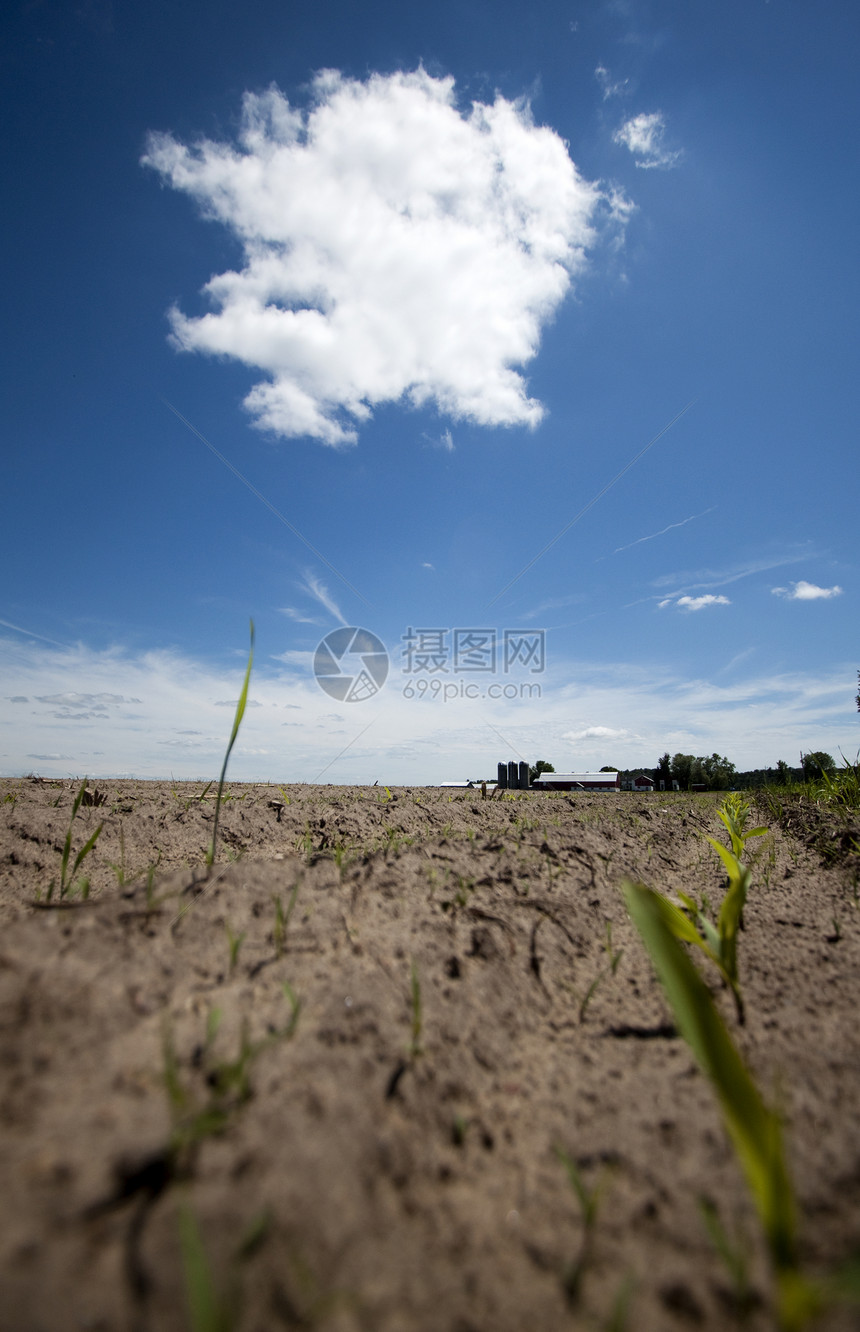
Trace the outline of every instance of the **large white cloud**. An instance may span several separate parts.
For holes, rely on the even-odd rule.
[[[316,76],[309,110],[295,110],[279,90],[245,95],[238,145],[204,140],[187,147],[169,134],[151,134],[143,162],[197,200],[206,216],[228,225],[244,245],[244,268],[214,276],[203,288],[214,308],[199,319],[171,310],[174,343],[182,349],[234,357],[265,374],[244,402],[260,426],[284,436],[309,435],[333,446],[351,442],[375,405],[402,399],[483,425],[537,424],[543,414],[518,371],[536,355],[542,327],[560,304],[595,239],[599,209],[622,225],[628,211],[579,174],[560,136],[534,124],[527,104],[502,98],[460,111],[452,78],[433,78],[422,70],[353,81],[332,70]]]

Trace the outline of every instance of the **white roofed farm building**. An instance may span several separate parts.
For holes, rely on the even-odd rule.
[[[565,790],[610,791],[620,790],[620,779],[619,772],[608,772],[560,773],[541,773],[532,784],[532,789],[558,791]]]

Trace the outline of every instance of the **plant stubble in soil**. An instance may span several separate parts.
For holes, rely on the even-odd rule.
[[[222,810],[219,863],[204,873],[214,806],[200,784],[103,781],[74,821],[72,856],[104,822],[97,844],[80,867],[91,893],[44,900],[59,865],[77,786],[30,780],[0,782],[0,1173],[5,1182],[0,1237],[2,1332],[87,1328],[107,1331],[190,1328],[179,1239],[180,1208],[192,1208],[219,1290],[238,1297],[237,1329],[317,1328],[327,1332],[503,1332],[607,1327],[626,1292],[629,1329],[740,1326],[735,1290],[705,1231],[699,1200],[709,1201],[750,1258],[747,1328],[771,1328],[768,1280],[757,1223],[710,1090],[680,1038],[618,892],[624,875],[719,904],[723,870],[703,834],[720,835],[714,797],[522,795],[481,800],[479,791],[232,785]],[[739,955],[748,1024],[739,1030],[730,997],[702,967],[727,1023],[768,1099],[781,1105],[799,1203],[803,1260],[811,1270],[828,1268],[858,1247],[860,1037],[855,1015],[860,941],[854,867],[821,864],[808,848],[776,829],[758,842]],[[598,1196],[586,1249],[582,1212],[559,1153]],[[833,1331],[856,1326],[844,1311],[820,1323]]]

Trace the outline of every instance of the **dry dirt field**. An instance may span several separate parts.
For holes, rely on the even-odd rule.
[[[0,1327],[3,1332],[317,1329],[321,1332],[561,1332],[565,1329],[772,1329],[769,1283],[760,1231],[711,1089],[682,1040],[619,894],[623,876],[720,902],[724,872],[703,834],[720,832],[715,796],[512,794],[482,800],[480,791],[231,784],[214,868],[204,868],[215,804],[201,784],[100,781],[72,825],[72,857],[105,825],[78,872],[90,876],[89,896],[60,894],[62,853],[78,783],[31,779],[0,781]],[[702,958],[701,970],[766,1099],[781,1108],[799,1206],[802,1262],[814,1272],[846,1259],[860,1243],[860,1081],[858,856],[799,826],[759,837],[739,956],[748,1023],[738,1028],[731,997]],[[750,1289],[743,1303],[705,1228],[700,1200],[710,1202],[748,1260]],[[597,1204],[589,1233],[562,1157],[566,1153]],[[208,1264],[194,1288],[223,1307],[192,1311],[185,1283]],[[840,1310],[816,1324],[831,1332],[857,1327],[857,1313]]]

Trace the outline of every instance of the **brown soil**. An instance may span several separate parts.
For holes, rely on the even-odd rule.
[[[72,825],[72,859],[103,820],[99,841],[78,870],[91,878],[90,897],[59,895],[60,863],[76,785],[30,779],[0,784],[0,1179],[0,1328],[7,1332],[65,1329],[168,1331],[192,1327],[180,1233],[193,1217],[220,1292],[241,1300],[233,1326],[247,1332],[309,1327],[326,1332],[545,1332],[572,1328],[723,1329],[742,1323],[735,1288],[702,1223],[700,1198],[709,1199],[750,1260],[749,1329],[772,1328],[771,1294],[759,1227],[710,1088],[681,1039],[618,893],[624,875],[720,901],[721,865],[702,835],[719,831],[715,797],[512,794],[482,801],[480,791],[233,785],[222,813],[217,864],[207,879],[204,861],[214,810],[201,785],[104,781]],[[766,1097],[783,1108],[805,1267],[822,1271],[850,1256],[860,1239],[860,1030],[856,1017],[860,935],[856,856],[823,866],[817,852],[779,827],[759,841],[739,960],[749,1020],[742,1029],[715,975],[705,977]],[[558,1152],[567,1152],[599,1203],[586,1251],[581,1208]],[[821,1319],[826,1330],[855,1328],[856,1314],[837,1311]],[[289,919],[279,947],[275,900]]]

